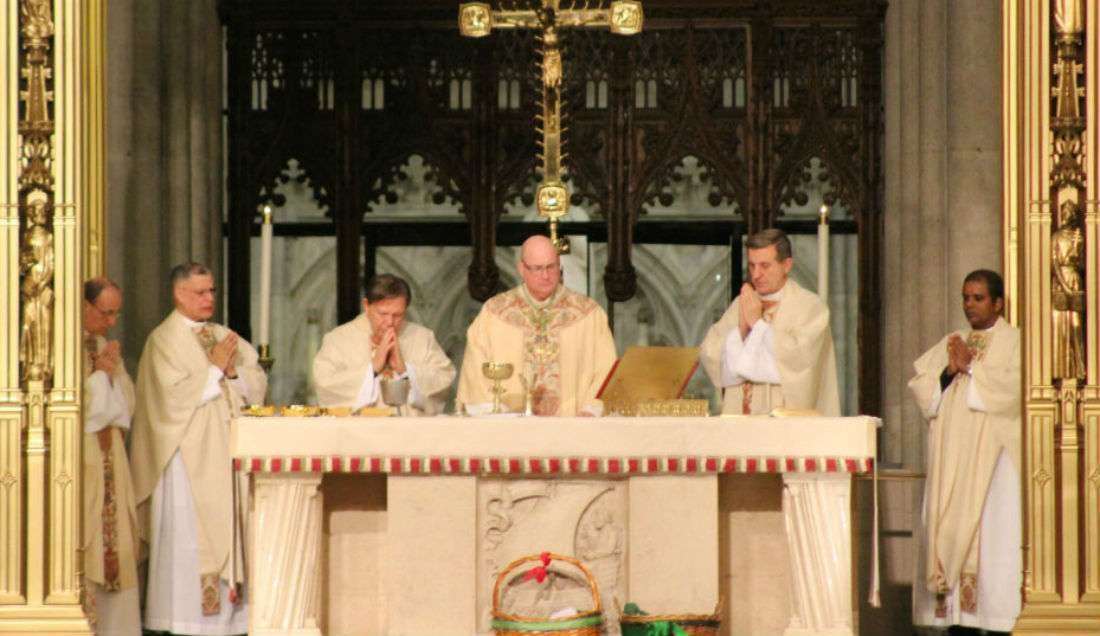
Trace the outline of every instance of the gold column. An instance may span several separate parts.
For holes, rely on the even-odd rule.
[[[85,237],[82,257],[84,278],[107,274],[104,248],[106,237],[106,156],[105,123],[106,111],[105,76],[106,8],[104,0],[86,0],[81,6],[85,13],[84,26],[84,68],[89,71],[82,74],[83,81],[81,98],[84,115],[84,125],[83,130],[85,139],[83,167],[83,229]]]
[[[1083,224],[1085,245],[1085,360],[1086,380],[1082,393],[1081,418],[1084,442],[1083,480],[1084,536],[1083,592],[1080,600],[1094,609],[1092,615],[1100,623],[1100,572],[1100,350],[1100,261],[1100,157],[1100,40],[1100,9],[1094,1],[1085,6],[1085,103],[1084,166],[1086,175]]]
[[[81,541],[80,294],[86,258],[95,272],[102,271],[103,159],[103,3],[99,0],[21,0],[4,3],[0,23],[3,34],[0,68],[5,83],[0,118],[5,133],[0,151],[0,167],[3,171],[0,270],[6,297],[0,313],[4,343],[0,356],[0,488],[3,492],[0,510],[0,633],[91,634],[89,623],[82,611],[79,549]]]
[[[1024,608],[1013,633],[1100,634],[1100,393],[1097,386],[1098,237],[1097,230],[1097,135],[1098,31],[1096,3],[1079,0],[1003,0],[1005,273],[1009,290],[1019,295],[1009,308],[1009,317],[1021,325],[1024,339],[1024,450],[1022,479],[1024,492]]]
[[[0,10],[0,68],[4,89],[0,93],[0,128],[4,132],[0,146],[0,169],[4,173],[0,185],[0,283],[0,320],[2,344],[0,348],[0,611],[7,605],[24,603],[23,574],[23,466],[22,455],[23,395],[19,369],[19,239],[20,225],[18,181],[20,170],[20,147],[18,135],[19,65],[19,13],[17,3],[5,3]]]

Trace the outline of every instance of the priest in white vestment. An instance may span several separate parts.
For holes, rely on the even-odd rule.
[[[836,416],[840,414],[835,355],[828,308],[818,296],[804,289],[789,277],[793,264],[791,244],[785,233],[777,229],[766,229],[747,238],[750,282],[743,284],[739,294],[719,321],[708,330],[700,349],[701,363],[712,382],[722,393],[722,413],[751,415],[766,414],[777,408],[814,411],[823,416]]]
[[[963,287],[963,308],[971,329],[949,334],[913,363],[917,374],[908,384],[929,425],[926,481],[917,576],[914,585],[914,623],[923,626],[961,626],[1003,632],[1011,632],[1021,608],[1022,562],[1022,529],[1020,491],[1021,363],[1018,330],[999,317],[1004,306],[1002,277],[990,270],[977,270],[966,277]]]
[[[88,609],[98,635],[141,636],[137,565],[140,543],[138,538],[134,494],[125,441],[134,409],[134,386],[123,364],[118,341],[106,339],[107,332],[116,324],[122,304],[121,289],[107,278],[94,278],[85,282],[83,290],[84,385],[83,404],[84,428],[83,467],[84,538],[82,547]]]
[[[442,413],[446,403],[447,391],[456,375],[454,366],[438,343],[432,330],[405,320],[405,313],[411,301],[411,291],[406,281],[390,274],[381,274],[372,278],[367,284],[362,313],[353,320],[337,327],[324,336],[322,345],[313,362],[313,379],[319,403],[325,406],[349,406],[356,410],[369,406],[382,406],[381,378],[408,378],[410,389],[407,400],[408,415],[434,415]]]
[[[605,311],[593,300],[562,286],[560,257],[552,242],[546,236],[533,236],[524,241],[517,266],[524,284],[488,299],[469,328],[456,401],[470,410],[492,402],[491,383],[481,374],[484,362],[512,363],[514,371],[512,377],[504,382],[503,402],[512,411],[524,409],[527,396],[534,415],[597,416],[602,414],[602,404],[596,397],[616,358],[615,346]]]
[[[171,280],[175,309],[148,337],[139,365],[131,463],[142,539],[149,544],[149,564],[144,619],[145,629],[185,634],[241,634],[247,632],[247,613],[243,585],[241,508],[230,456],[230,421],[244,404],[263,402],[267,381],[251,345],[226,328],[210,321],[214,313],[216,292],[211,272],[201,264],[187,263],[172,269]]]

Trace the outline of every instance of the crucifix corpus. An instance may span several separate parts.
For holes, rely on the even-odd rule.
[[[459,9],[459,26],[461,35],[469,37],[485,37],[494,29],[526,28],[538,30],[541,43],[542,114],[536,116],[536,127],[542,134],[540,157],[543,163],[543,179],[536,192],[536,207],[540,216],[548,219],[550,237],[561,253],[567,250],[567,243],[557,235],[557,221],[568,212],[569,194],[561,178],[563,155],[561,151],[563,129],[561,125],[561,92],[562,64],[558,30],[567,27],[609,27],[612,34],[633,35],[640,32],[644,19],[640,0],[612,0],[607,7],[590,8],[586,0],[579,9],[575,4],[561,9],[561,0],[534,0],[532,9],[493,9],[488,3],[480,2],[461,3]]]

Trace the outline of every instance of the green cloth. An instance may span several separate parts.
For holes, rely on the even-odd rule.
[[[679,625],[671,621],[654,621],[645,623],[621,623],[622,636],[688,636],[687,632]],[[644,616],[648,614],[641,610],[636,603],[626,603],[623,612],[623,616]]]

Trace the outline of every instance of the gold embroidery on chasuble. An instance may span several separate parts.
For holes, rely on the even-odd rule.
[[[741,384],[742,396],[742,414],[747,415],[752,415],[752,400],[754,383],[746,380]],[[777,314],[779,301],[762,301],[762,320],[769,324],[773,322],[776,312]]]
[[[202,613],[206,616],[218,615],[221,611],[221,607],[219,591],[219,573],[200,573],[200,596]],[[209,355],[217,343],[217,339],[209,325],[204,323],[200,326],[193,327],[192,330],[204,352]],[[224,394],[224,377],[220,384]]]
[[[971,331],[967,338],[966,343],[972,354],[974,361],[981,361],[984,357],[989,344],[989,335],[987,331]]]
[[[206,616],[218,615],[221,610],[219,591],[219,575],[215,573],[213,574],[200,574],[201,602],[202,613]]]
[[[505,322],[523,330],[523,369],[518,370],[529,378],[534,415],[546,416],[559,414],[562,400],[560,355],[562,331],[586,316],[597,306],[595,302],[584,296],[559,288],[545,304],[535,305],[519,287],[503,294],[492,300],[489,310]]]
[[[109,591],[120,591],[120,567],[118,549],[118,533],[117,520],[118,508],[116,496],[116,488],[113,458],[110,451],[104,451],[103,456],[104,484],[104,495],[102,516],[103,522],[104,588]]]
[[[195,333],[198,340],[204,351],[209,355],[209,354],[217,343],[216,338],[208,325],[204,324],[193,328],[193,332]]]
[[[978,600],[978,577],[976,572],[964,570],[960,575],[958,585],[958,604],[961,611],[972,614],[977,612]],[[938,590],[935,596],[935,617],[940,618],[946,618],[950,610],[946,599],[950,589],[946,582],[946,573],[941,561],[937,558],[935,562],[935,577],[938,582]],[[971,331],[966,337],[966,344],[971,353],[973,363],[983,360],[987,352],[990,341],[990,335],[988,331]],[[980,529],[973,539],[972,551],[977,552],[980,539]]]
[[[209,356],[218,341],[213,331],[208,324],[204,323],[200,326],[191,327],[195,334],[205,354]],[[219,382],[220,387],[225,395],[225,379],[224,375]]]

